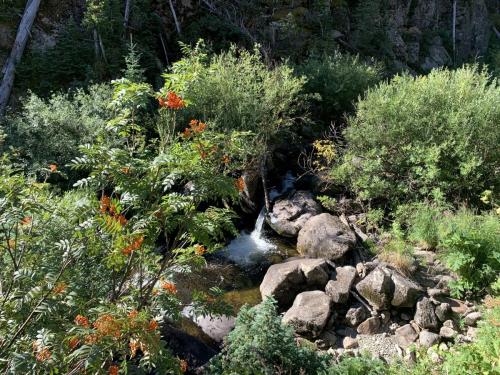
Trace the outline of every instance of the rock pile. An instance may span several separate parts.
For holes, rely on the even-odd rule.
[[[284,312],[283,321],[293,327],[298,336],[315,342],[318,348],[341,353],[366,349],[385,358],[397,353],[408,356],[412,346],[419,346],[428,348],[454,340],[471,341],[475,331],[474,327],[482,316],[470,306],[450,297],[447,282],[452,279],[449,275],[435,274],[444,270],[438,267],[432,270],[421,267],[411,278],[401,273],[391,265],[376,260],[349,265],[353,258],[349,255],[356,245],[356,235],[346,222],[329,214],[323,213],[309,217],[298,232],[298,252],[308,258],[293,259],[269,268],[260,287],[262,298],[272,296],[277,300],[279,308]],[[456,322],[462,318],[466,328],[461,331]],[[381,345],[375,345],[370,336],[374,336]],[[434,254],[422,254],[432,259]]]

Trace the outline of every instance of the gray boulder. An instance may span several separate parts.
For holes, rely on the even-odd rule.
[[[338,218],[326,213],[312,217],[307,221],[299,232],[297,243],[297,251],[303,255],[315,258],[322,258],[332,260],[336,260],[342,257],[356,245],[356,238],[354,232]]]
[[[296,294],[311,286],[324,287],[328,280],[328,266],[327,262],[321,259],[296,259],[286,262],[273,265],[268,269],[260,286],[260,290],[262,299],[272,296],[276,299],[280,307],[285,307],[290,306],[294,299]]]
[[[423,288],[411,280],[403,276],[395,271],[391,271],[391,278],[394,284],[394,291],[393,296],[391,302],[392,305],[398,307],[414,307],[416,301],[424,292]]]
[[[342,304],[347,302],[349,296],[349,292],[354,282],[357,273],[355,268],[351,266],[346,266],[344,267],[337,267],[334,274],[331,279],[326,285],[325,290],[326,294],[330,296],[333,302]]]
[[[369,313],[367,309],[363,306],[360,306],[356,307],[351,307],[347,312],[345,318],[346,323],[352,327],[354,327],[358,325],[369,317]]]
[[[427,330],[423,330],[425,331],[420,332],[419,339],[419,343],[424,347],[428,348],[434,345],[439,343],[440,337],[438,334],[431,332]]]
[[[418,326],[424,329],[436,330],[438,327],[438,321],[434,311],[434,307],[430,299],[426,297],[417,302],[416,309],[414,319]]]
[[[311,193],[306,191],[296,191],[294,194],[287,198],[279,199],[274,205],[267,221],[271,228],[281,235],[288,237],[296,237],[299,231],[303,226],[307,220],[316,215],[320,214],[322,210],[320,204],[315,201]]]
[[[451,317],[452,313],[451,307],[449,303],[442,303],[435,308],[435,313],[437,317],[440,322],[443,322],[447,320]]]
[[[405,349],[415,342],[419,335],[410,324],[407,324],[395,330],[395,339],[398,345],[403,349]]]
[[[328,322],[332,308],[332,303],[330,298],[323,291],[310,291],[306,292],[303,292],[297,295],[292,306],[285,314],[283,318],[283,322],[292,326],[297,333],[315,338],[319,336]]]
[[[358,326],[357,331],[359,334],[372,335],[378,333],[381,323],[380,319],[377,317],[370,317],[363,322]]]
[[[464,320],[464,324],[467,326],[475,326],[478,321],[482,318],[482,316],[480,312],[473,312],[465,316]]]
[[[373,307],[377,310],[382,310],[390,306],[394,289],[394,284],[388,271],[382,267],[377,267],[356,285],[356,289],[370,304]]]

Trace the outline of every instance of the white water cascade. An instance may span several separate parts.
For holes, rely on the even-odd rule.
[[[229,259],[240,265],[249,265],[257,263],[262,260],[266,253],[276,250],[277,246],[263,237],[263,230],[265,219],[266,211],[264,206],[259,214],[253,231],[249,233],[246,231],[242,231],[239,236],[229,243],[223,251],[224,251]],[[287,172],[282,181],[280,190],[272,189],[270,193],[270,199],[273,200],[294,188],[295,178],[291,172]]]
[[[253,231],[249,233],[245,231],[242,231],[239,236],[229,243],[223,251],[225,251],[228,258],[238,264],[245,265],[249,265],[262,259],[262,256],[268,252],[276,249],[276,246],[264,238],[262,234],[265,218],[265,208],[263,208],[258,217]]]

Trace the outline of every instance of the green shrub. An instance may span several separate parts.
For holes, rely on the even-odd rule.
[[[367,356],[360,357],[342,357],[340,361],[337,365],[329,367],[325,375],[383,375],[387,374],[387,365],[383,361],[371,358]]]
[[[342,161],[334,170],[333,176],[349,184],[352,189],[365,199],[383,198],[393,204],[418,201],[428,198],[440,201],[446,200],[454,202],[477,199],[482,191],[489,189],[497,191],[499,182],[500,138],[500,90],[496,80],[473,65],[453,71],[435,70],[427,76],[413,77],[407,75],[397,76],[390,82],[369,90],[365,98],[358,102],[355,115],[349,119],[345,135],[348,145]]]
[[[268,298],[259,305],[252,308],[245,306],[240,310],[234,330],[230,333],[221,355],[212,360],[209,374],[234,374],[251,375],[274,374],[278,373],[285,374],[317,374],[322,372],[325,368],[324,358],[320,356],[310,349],[300,347],[296,344],[292,328],[283,324],[280,317],[277,313],[275,300]]]
[[[28,173],[34,173],[47,172],[49,164],[57,164],[61,172],[69,173],[74,177],[65,166],[76,156],[80,154],[78,147],[82,144],[91,143],[98,131],[104,127],[109,114],[107,107],[111,99],[112,92],[110,85],[96,85],[89,88],[88,93],[80,89],[73,94],[61,93],[52,95],[47,101],[32,93],[26,98],[20,111],[9,115],[2,124],[7,137],[5,146],[14,148],[19,154],[19,158],[25,165]]]
[[[442,219],[440,233],[439,247],[448,267],[458,274],[460,280],[451,284],[452,292],[457,296],[462,296],[467,292],[483,293],[498,277],[500,270],[500,223],[499,216],[493,213],[489,214],[477,215],[465,210],[461,210],[454,215],[450,215]]]
[[[272,137],[280,128],[294,124],[296,116],[302,115],[301,108],[303,104],[300,93],[305,79],[295,77],[291,68],[282,64],[270,69],[263,63],[260,53],[256,50],[252,52],[231,47],[227,52],[210,56],[206,53],[202,41],[194,49],[183,46],[184,58],[173,64],[172,71],[164,75],[166,82],[162,92],[174,91],[189,102],[183,119],[186,124],[192,119],[214,122],[218,130],[227,131],[231,130],[250,131],[254,132],[260,140]]]
[[[306,77],[307,81],[305,87],[306,92],[310,94],[319,94],[314,101],[315,107],[313,111],[315,118],[326,124],[353,110],[355,101],[370,87],[379,82],[382,78],[382,69],[380,65],[374,62],[370,63],[363,62],[359,57],[337,52],[331,55],[312,56],[303,64],[298,67],[298,72]]]

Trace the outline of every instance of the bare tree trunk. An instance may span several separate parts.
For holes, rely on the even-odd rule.
[[[4,115],[11,93],[14,82],[16,67],[22,57],[35,19],[41,2],[41,0],[28,0],[23,16],[19,25],[15,41],[11,53],[2,70],[3,76],[0,88],[0,117]]]
[[[125,34],[128,28],[130,16],[131,6],[132,0],[126,0],[124,15],[124,19],[123,24],[125,32]]]
[[[96,60],[98,60],[100,56],[100,52],[99,39],[97,28],[94,27],[93,32],[94,45],[94,49]]]
[[[172,0],[169,0],[169,3],[170,7],[174,20],[176,28],[178,34],[181,35],[181,27],[177,17],[176,12],[174,6],[172,2]]]
[[[452,31],[453,51],[453,65],[457,64],[456,63],[456,24],[457,4],[457,0],[453,0],[453,12]]]

